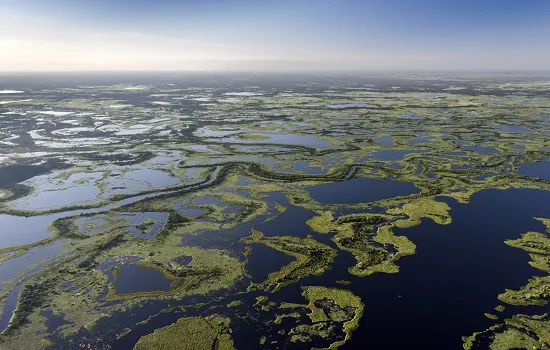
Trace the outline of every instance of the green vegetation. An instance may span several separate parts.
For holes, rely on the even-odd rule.
[[[240,300],[235,300],[227,304],[227,307],[237,307],[243,305],[243,302]]]
[[[398,258],[415,253],[415,245],[404,236],[395,236],[391,230],[391,225],[384,224],[394,217],[388,215],[368,214],[362,214],[344,215],[335,220],[331,212],[324,212],[323,214],[308,220],[307,224],[319,233],[336,232],[333,240],[340,249],[351,252],[357,260],[357,264],[349,269],[349,273],[359,276],[366,276],[376,272],[394,273],[398,271],[398,267],[394,263]],[[390,252],[389,246],[395,248],[395,253]]]
[[[283,267],[277,272],[270,273],[267,280],[259,285],[259,288],[264,288],[275,292],[284,286],[310,275],[321,275],[324,271],[329,270],[337,252],[332,248],[317,241],[311,238],[300,238],[292,236],[266,237],[260,232],[254,231],[250,237],[241,239],[244,243],[251,244],[258,243],[263,244],[295,258],[291,263]]]
[[[201,317],[193,317],[181,318],[174,324],[161,328],[155,330],[154,333],[141,337],[133,349],[138,350],[148,350],[153,349],[172,350],[202,350],[206,349],[229,350],[234,349],[234,345],[230,335],[231,331],[229,327],[230,323],[229,319],[217,315],[213,315],[205,318]]]
[[[475,193],[488,189],[526,188],[550,190],[550,181],[519,173],[523,164],[542,161],[549,156],[547,82],[529,77],[493,77],[483,83],[438,77],[420,80],[406,76],[373,79],[342,77],[328,84],[307,82],[258,88],[254,81],[208,84],[181,83],[150,85],[74,86],[69,89],[54,84],[42,90],[25,89],[25,101],[3,105],[0,112],[10,116],[0,120],[2,160],[7,164],[40,167],[50,171],[23,183],[10,179],[0,184],[0,212],[29,217],[60,212],[48,229],[52,236],[26,244],[0,248],[0,265],[29,254],[32,249],[58,244],[63,247],[37,264],[22,266],[17,276],[1,283],[0,306],[16,286],[22,285],[15,314],[0,342],[1,349],[106,348],[112,340],[141,329],[128,321],[113,325],[113,317],[124,321],[126,312],[146,321],[163,314],[149,309],[149,303],[161,309],[182,312],[180,321],[142,338],[136,348],[163,348],[186,343],[191,348],[233,348],[227,316],[236,317],[266,330],[260,339],[253,339],[266,348],[284,348],[281,337],[308,348],[339,347],[357,326],[363,310],[360,298],[346,291],[318,286],[303,289],[309,304],[276,303],[277,297],[255,300],[258,292],[273,292],[307,277],[312,279],[332,268],[337,254],[351,252],[357,261],[347,272],[359,277],[400,271],[396,261],[417,251],[405,229],[429,218],[440,224],[451,223],[448,204],[434,200],[439,196],[453,197],[466,204]],[[363,177],[410,182],[422,191],[416,194],[383,198],[371,203],[325,204],[313,200],[308,191],[309,187]],[[544,319],[515,316],[492,333],[492,349],[529,346],[545,348]],[[251,244],[263,244],[295,258],[258,285],[243,277]],[[318,213],[306,223],[322,236],[292,237],[293,231],[267,237],[254,230],[260,223],[283,218],[292,205]],[[125,264],[156,270],[172,283],[167,290],[119,294],[116,288]],[[529,232],[518,239],[505,241],[510,246],[526,250],[535,268],[550,273],[550,239],[543,233]],[[514,305],[542,305],[548,301],[548,277],[536,277],[518,291],[508,290],[498,298]],[[43,312],[50,310],[65,322],[54,330]],[[259,95],[229,98],[226,91],[259,91]],[[288,204],[273,203],[268,199],[275,191],[287,198]],[[331,105],[370,104],[376,108],[326,108]],[[92,196],[74,203],[66,191]],[[529,135],[507,131],[507,127],[525,127]],[[348,286],[345,268],[337,283]],[[485,147],[493,151],[485,154],[469,147]],[[36,232],[43,232],[47,225],[37,224]],[[550,219],[538,218],[550,229]],[[383,136],[391,137],[391,143],[380,142]]]
[[[528,232],[524,234],[523,233],[522,238],[515,240],[509,240],[505,241],[506,244],[513,247],[522,249],[528,252],[542,254],[550,254],[550,240],[546,234],[535,232]]]
[[[473,349],[479,346],[480,339],[489,338],[491,350],[533,349],[546,349],[550,348],[550,323],[547,315],[533,316],[522,315],[520,314],[508,319],[502,324],[496,325],[483,332],[477,333],[469,337],[463,337],[465,350]]]
[[[336,349],[350,339],[352,332],[357,328],[364,309],[364,305],[359,298],[349,291],[341,289],[328,288],[317,286],[311,286],[307,287],[303,287],[303,294],[308,301],[308,307],[311,311],[309,316],[314,326],[307,326],[297,327],[291,331],[294,341],[303,341],[308,333],[314,333],[326,338],[331,332],[330,322],[342,323],[342,330],[345,335],[344,339],[336,341],[329,346],[329,349]]]
[[[394,223],[395,227],[404,228],[415,226],[420,224],[420,218],[429,218],[440,224],[449,224],[451,221],[449,214],[450,207],[444,202],[438,202],[430,198],[423,198],[412,201],[414,202],[406,204],[401,208],[389,209],[387,212],[394,215],[405,214],[410,218],[407,220],[399,220]]]
[[[474,349],[479,339],[488,337],[490,341],[490,349],[495,350],[530,349],[550,349],[550,321],[547,314],[531,316],[517,314],[505,320],[503,324],[498,324],[482,332],[475,333],[468,337],[463,337],[465,349]],[[542,306],[547,304],[550,297],[550,276],[535,276],[530,279],[527,284],[516,290],[507,289],[497,297],[502,301],[511,305],[533,305]],[[532,260],[528,263],[536,268],[545,272],[550,272],[549,266],[550,241],[545,234],[536,232],[527,232],[518,239],[505,241],[506,245],[524,250],[529,253]],[[542,218],[535,218],[547,225],[547,229],[550,233],[549,220]],[[494,310],[501,312],[505,311],[505,306],[499,304]],[[492,319],[498,319],[498,317],[486,313],[485,315]]]
[[[506,289],[506,291],[498,296],[500,300],[508,304],[515,305],[546,305],[550,296],[550,276],[543,277],[534,277],[529,280],[528,284],[522,287],[518,291],[514,290]]]
[[[307,225],[308,225],[314,230],[319,233],[326,234],[332,231],[337,231],[339,226],[333,223],[334,219],[333,212],[327,211],[321,214],[310,219],[306,221]]]

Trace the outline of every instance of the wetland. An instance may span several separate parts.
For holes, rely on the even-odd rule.
[[[305,349],[550,349],[550,238],[550,91],[550,76],[518,75],[383,75],[298,76],[160,73],[156,75],[74,76],[7,76],[0,80],[0,91],[18,91],[0,97],[0,287],[0,349]]]

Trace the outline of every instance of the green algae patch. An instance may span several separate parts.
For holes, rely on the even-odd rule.
[[[308,306],[303,304],[285,302],[281,302],[281,303],[279,306],[280,309],[287,309],[302,308]]]
[[[269,139],[269,137],[264,135],[245,133],[247,134],[240,134],[236,136],[237,139],[242,140],[261,141],[268,139]]]
[[[336,281],[335,282],[342,285],[350,285],[351,283],[351,281],[347,280],[338,280]]]
[[[482,332],[475,333],[471,336],[463,337],[463,348],[467,350],[481,348],[486,348],[485,342],[489,341],[489,349],[494,350],[533,349],[550,349],[550,320],[547,314],[530,316],[519,314],[505,320],[504,323],[495,325]]]
[[[241,300],[235,300],[227,304],[227,307],[238,307],[242,305],[243,305],[243,301]]]
[[[550,276],[541,277],[535,276],[530,279],[527,284],[523,286],[518,290],[514,290],[506,289],[506,291],[498,296],[500,300],[512,305],[546,305],[550,297]],[[514,240],[506,240],[505,243],[509,246],[527,251],[531,259],[530,265],[544,272],[550,272],[550,240],[545,233],[534,232],[528,232],[521,235],[521,238]],[[535,218],[546,225],[548,219]]]
[[[399,267],[393,263],[401,257],[414,254],[416,250],[416,246],[407,237],[394,235],[391,229],[394,224],[386,224],[394,217],[389,215],[369,214],[353,214],[341,216],[336,221],[332,212],[327,211],[308,220],[307,224],[318,233],[325,234],[332,232],[337,232],[332,239],[337,245],[339,249],[352,253],[357,260],[357,264],[348,270],[352,275],[365,276],[378,272],[391,273],[398,273]],[[390,253],[390,246],[394,248]]]
[[[336,250],[311,238],[301,238],[290,236],[281,236],[267,237],[258,231],[253,231],[252,236],[240,240],[248,244],[260,243],[295,258],[295,260],[284,266],[278,271],[270,273],[267,280],[258,286],[276,292],[282,287],[288,284],[293,283],[305,277],[312,275],[322,275],[326,270],[330,269],[336,255]]]
[[[207,249],[195,247],[179,247],[173,250],[168,250],[163,254],[154,254],[139,252],[135,245],[131,255],[145,256],[145,259],[139,261],[135,264],[140,267],[155,269],[162,273],[164,277],[172,281],[170,289],[165,291],[155,291],[139,292],[128,294],[119,294],[116,290],[116,281],[109,285],[109,292],[104,300],[116,300],[134,298],[153,298],[194,294],[203,294],[224,288],[230,288],[242,274],[241,264],[239,260],[230,256],[225,251],[214,249]],[[181,265],[173,260],[182,256],[192,256],[192,260],[189,264]],[[147,249],[146,243],[142,248]],[[155,248],[154,244],[151,248]]]
[[[523,286],[518,290],[514,290],[506,289],[506,291],[498,296],[500,300],[508,304],[515,305],[546,305],[550,296],[550,276],[543,277],[534,277],[530,279],[527,285]]]
[[[310,226],[313,230],[319,233],[324,234],[334,231],[338,229],[338,225],[333,223],[334,219],[333,213],[329,211],[325,211],[320,215],[312,218],[306,221],[306,224]]]
[[[134,350],[148,350],[152,349],[169,350],[202,350],[206,349],[227,350],[235,349],[233,341],[231,337],[230,319],[216,315],[205,317],[191,317],[181,318],[174,324],[161,328],[157,329],[151,334],[141,337],[134,347]]]
[[[533,259],[528,263],[533,267],[545,272],[550,273],[550,255],[530,254],[530,258]]]
[[[125,310],[148,299],[180,298],[192,295],[203,295],[223,289],[230,289],[242,275],[241,262],[223,250],[178,246],[180,238],[171,235],[164,240],[145,240],[117,231],[106,237],[101,236],[75,240],[70,245],[73,253],[62,256],[58,261],[50,263],[42,270],[36,273],[31,280],[27,282],[20,293],[14,317],[8,326],[10,338],[15,338],[44,323],[40,313],[44,308],[54,306],[56,311],[63,316],[68,323],[63,326],[63,336],[72,336],[80,330],[92,330],[100,320],[115,312]],[[121,265],[128,258],[137,259],[136,265],[157,270],[173,282],[169,290],[123,294],[118,294],[115,286],[116,282],[110,282],[103,265]],[[182,263],[180,257],[193,257],[190,263]],[[118,266],[110,270],[117,276]],[[109,291],[105,297],[105,289]],[[63,287],[70,284],[70,288]]]
[[[303,288],[303,294],[308,301],[308,307],[311,311],[309,316],[314,326],[318,327],[316,324],[328,322],[338,322],[343,323],[342,329],[345,334],[344,339],[332,343],[328,348],[335,349],[343,345],[346,341],[350,339],[353,331],[357,328],[364,309],[364,305],[361,301],[361,299],[348,290],[315,286],[308,286]]]
[[[547,230],[550,234],[550,219],[548,218],[534,218],[536,219],[543,223],[546,227]]]
[[[450,208],[446,203],[436,201],[430,198],[422,198],[413,201],[413,202],[406,204],[401,208],[396,208],[388,210],[388,213],[394,215],[405,214],[410,218],[407,220],[399,220],[394,223],[396,227],[402,228],[406,228],[418,225],[421,223],[421,218],[429,218],[439,224],[447,224],[451,223],[451,218],[449,214]]]
[[[372,214],[355,214],[342,216],[335,221],[332,212],[327,211],[319,215],[312,218],[306,222],[312,229],[319,233],[324,234],[331,232],[337,232],[332,239],[337,245],[339,249],[350,252],[354,255],[357,261],[356,266],[349,268],[349,272],[354,275],[363,276],[382,271],[387,272],[397,272],[397,268],[392,262],[392,256],[384,246],[384,244],[392,244],[388,240],[388,235],[378,237],[385,243],[376,242],[372,231],[375,224],[382,223],[390,217],[388,217]],[[400,237],[400,240],[406,240],[406,237]]]
[[[529,255],[532,260],[528,263],[532,266],[542,271],[550,273],[550,240],[545,233],[534,232],[527,232],[521,236],[521,238],[514,240],[506,240],[504,243],[512,247],[524,250],[530,253]]]
[[[524,234],[523,233],[520,239],[512,240],[506,240],[505,243],[510,246],[521,249],[531,253],[550,254],[550,240],[546,234],[535,232],[528,232]]]
[[[407,237],[394,235],[391,229],[393,224],[378,226],[375,232],[371,221],[363,221],[347,223],[347,222],[339,227],[341,227],[337,234],[333,237],[333,241],[337,244],[339,248],[351,252],[355,257],[358,263],[354,266],[349,268],[349,272],[354,275],[362,277],[378,272],[387,273],[398,273],[399,267],[394,263],[401,257],[414,254],[416,250],[416,246]],[[392,250],[387,248],[392,246]]]

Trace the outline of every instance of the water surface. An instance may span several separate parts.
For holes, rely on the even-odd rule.
[[[251,253],[248,257],[248,262],[246,266],[246,270],[252,277],[252,281],[256,283],[264,282],[268,277],[269,273],[276,272],[282,267],[292,262],[295,258],[265,245],[261,244],[253,244]]]
[[[550,161],[542,161],[540,162],[525,163],[520,166],[519,173],[527,176],[540,178],[541,179],[550,180]]]
[[[345,204],[366,203],[388,198],[400,196],[404,196],[415,193],[421,192],[414,184],[407,182],[401,182],[394,180],[390,180],[370,178],[358,178],[334,183],[315,186],[308,188],[310,194],[313,199],[319,202],[327,204]]]
[[[429,151],[421,150],[379,150],[374,153],[374,157],[380,160],[387,161],[404,159],[403,158],[410,154],[417,153],[422,153],[427,152]]]
[[[165,278],[161,272],[150,268],[143,268],[133,264],[128,264],[121,267],[119,271],[119,277],[116,282],[116,289],[118,294],[126,294],[149,291],[159,291],[166,290],[170,288],[171,281]]]

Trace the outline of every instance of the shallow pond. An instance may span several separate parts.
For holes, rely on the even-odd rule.
[[[430,140],[418,137],[410,140],[409,141],[410,143],[414,145],[419,144],[432,142]]]
[[[46,166],[26,165],[20,165],[16,164],[14,165],[0,166],[0,188],[24,181],[29,179],[35,176],[48,172],[49,170]]]
[[[479,153],[485,153],[492,154],[500,152],[495,148],[489,147],[485,147],[480,145],[477,145],[473,146],[467,146],[463,147],[464,149],[472,151]]]
[[[313,235],[316,233],[306,223],[307,220],[317,215],[317,214],[304,208],[291,205],[283,194],[279,192],[269,193],[268,201],[271,203],[276,203],[285,207],[286,207],[286,210],[273,219],[262,223],[256,224],[253,228],[261,232],[266,236],[292,236],[305,238],[309,235]]]
[[[23,207],[27,210],[46,210],[68,206],[76,205],[97,200],[97,196],[101,193],[98,187],[91,185],[80,185],[71,188],[55,191],[50,190],[41,192],[35,195],[21,199],[16,202],[18,207]]]
[[[392,136],[386,136],[378,138],[374,141],[377,143],[384,146],[389,146],[389,147],[394,145],[393,138]]]
[[[550,180],[550,161],[542,161],[540,162],[526,163],[521,165],[520,168],[519,173],[527,176],[541,178],[541,179]]]
[[[53,244],[30,249],[27,253],[18,257],[2,262],[0,270],[0,283],[4,282],[17,276],[24,273],[27,268],[38,263],[48,260],[62,251],[64,247],[63,242],[58,241]],[[33,271],[29,271],[31,274]]]
[[[131,171],[124,174],[124,178],[128,178],[128,179],[147,182],[149,184],[153,187],[158,188],[166,187],[179,184],[181,182],[176,178],[163,171],[147,169],[140,169]]]
[[[319,202],[327,204],[345,204],[366,203],[388,198],[407,195],[420,192],[420,190],[411,183],[407,182],[401,182],[394,180],[390,180],[370,178],[358,178],[334,183],[315,186],[308,188],[309,193],[313,199]]]
[[[0,247],[4,247],[16,245],[32,243],[41,239],[49,237],[52,233],[47,230],[51,223],[58,218],[64,216],[61,214],[57,214],[41,216],[28,217],[0,214],[0,225],[2,225],[2,231],[0,234]]]
[[[491,125],[491,127],[505,132],[512,133],[532,133],[533,131],[527,128],[522,126],[508,125]]]
[[[159,291],[166,290],[170,288],[171,281],[165,278],[162,273],[156,270],[148,268],[141,268],[134,264],[129,264],[121,267],[119,271],[119,277],[116,282],[116,289],[118,294],[127,294],[148,291]]]
[[[264,281],[268,278],[269,273],[276,272],[282,267],[296,259],[263,244],[252,244],[252,250],[248,258],[248,262],[246,266],[247,273],[249,273],[252,277],[252,281],[256,283],[260,283]]]
[[[24,284],[19,284],[14,290],[10,292],[3,307],[2,312],[0,316],[0,333],[3,332],[8,325],[14,312],[16,307],[19,294]]]

